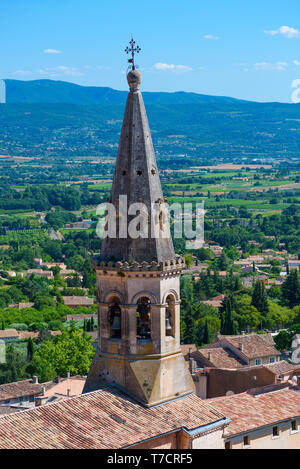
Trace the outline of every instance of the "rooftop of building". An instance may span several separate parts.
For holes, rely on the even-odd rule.
[[[92,449],[110,449],[123,448],[167,433],[182,430],[189,431],[217,422],[224,425],[228,423],[222,412],[216,410],[210,405],[193,394],[167,403],[150,408],[146,408],[140,405],[116,388],[109,386],[103,389],[13,414],[1,417],[0,436],[0,449]]]
[[[7,329],[3,330],[0,330],[0,339],[6,339],[14,337],[14,338],[18,338],[19,333],[18,332],[16,329]]]
[[[28,380],[24,380],[0,385],[0,401],[6,401],[24,396],[34,395],[42,392],[42,384],[36,383],[31,379],[26,379]]]
[[[226,430],[227,435],[231,436],[251,431],[265,426],[274,424],[281,421],[294,418],[300,416],[300,391],[296,388],[285,387],[287,388],[254,395],[246,392],[229,396],[218,397],[213,399],[208,399],[208,403],[232,420]]]
[[[210,348],[204,348],[192,353],[192,358],[194,358],[197,362],[202,361],[205,366],[211,366],[217,368],[226,368],[233,369],[241,367],[244,365],[237,357],[233,355],[233,353],[220,347],[214,347]]]
[[[219,340],[224,341],[239,350],[249,359],[266,356],[279,356],[280,352],[276,349],[274,345],[274,341],[271,334],[244,334],[246,335],[224,336],[219,336]]]

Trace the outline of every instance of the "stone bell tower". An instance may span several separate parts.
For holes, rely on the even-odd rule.
[[[116,215],[116,237],[109,234],[103,239],[100,256],[92,260],[97,279],[98,321],[98,345],[85,386],[84,393],[111,384],[118,386],[145,406],[152,406],[194,392],[194,385],[180,348],[180,292],[179,279],[185,261],[180,257],[175,255],[166,212],[166,206],[162,191],[148,122],[142,96],[140,91],[141,75],[134,67],[134,52],[140,52],[132,39],[130,48],[132,69],[127,76],[130,91],[128,95],[121,134],[111,193],[110,202],[115,209]],[[130,236],[131,206],[141,202],[145,208],[140,220],[140,225],[144,225],[144,236]],[[155,237],[151,225],[155,225]],[[126,229],[124,235],[124,222]]]

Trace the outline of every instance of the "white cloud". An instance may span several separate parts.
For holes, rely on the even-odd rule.
[[[276,35],[280,35],[284,36],[288,38],[292,38],[299,37],[300,35],[300,31],[294,28],[287,26],[282,26],[276,30],[264,31],[266,34],[274,36]]]
[[[299,66],[300,66],[300,61],[296,60],[293,61],[294,65]]]
[[[43,52],[46,54],[60,54],[61,52],[60,50],[52,49],[45,49]]]
[[[281,62],[279,61],[275,63],[263,62],[259,62],[255,63],[253,67],[254,67],[255,70],[269,71],[274,70],[280,70],[278,71],[286,70],[286,68],[288,65],[288,63],[286,62]]]
[[[205,39],[213,40],[217,40],[220,38],[217,36],[208,34],[203,36]]]
[[[18,70],[13,73],[16,75],[28,75],[32,73],[31,71],[27,70]]]
[[[175,71],[180,72],[191,71],[194,70],[190,67],[183,65],[178,65],[163,63],[157,63],[154,65],[154,69],[161,71]]]
[[[297,79],[293,80],[291,87],[294,88],[298,87],[299,85],[300,87],[300,79]]]
[[[61,75],[72,76],[81,76],[85,74],[81,72],[76,68],[74,67],[60,66],[56,66],[58,67],[45,67],[47,68],[37,70],[37,74],[44,75],[54,77]]]

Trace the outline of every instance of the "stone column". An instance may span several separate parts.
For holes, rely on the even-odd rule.
[[[176,301],[174,306],[175,312],[175,325],[174,329],[175,333],[175,346],[177,350],[180,349],[180,301]]]
[[[136,354],[137,338],[137,328],[136,309],[136,305],[131,305],[126,308],[126,335],[127,349],[126,353],[131,354]]]
[[[160,353],[158,354],[164,353],[165,349],[165,308],[161,305],[151,305],[151,335],[153,346],[153,353]]]
[[[110,325],[108,319],[108,305],[101,303],[103,304],[98,304],[98,319],[99,323],[98,324],[99,330],[100,332],[101,330],[99,343],[101,350],[105,351],[106,347],[106,343],[110,338]]]

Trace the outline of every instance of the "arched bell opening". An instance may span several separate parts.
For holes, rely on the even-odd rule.
[[[122,330],[121,329],[121,314],[122,312],[120,306],[120,302],[119,298],[115,297],[110,300],[110,304],[108,310],[108,321],[110,329],[110,337],[120,339]]]
[[[168,295],[166,299],[167,307],[166,305],[165,314],[165,332],[166,336],[176,337],[175,336],[175,299],[173,295]]]
[[[137,317],[137,339],[146,339],[151,340],[151,310],[150,299],[147,297],[141,297],[137,303],[137,309],[136,313]]]

